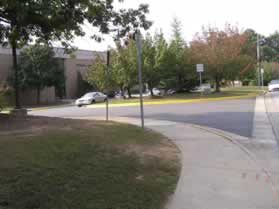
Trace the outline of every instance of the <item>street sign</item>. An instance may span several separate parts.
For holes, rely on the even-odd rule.
[[[199,72],[200,80],[200,87],[202,84],[202,72],[204,72],[204,64],[197,64],[196,67],[198,74]]]
[[[202,73],[200,72],[204,72],[204,64],[197,64],[196,66],[197,72]]]
[[[264,69],[262,67],[261,72],[263,75],[264,73]]]

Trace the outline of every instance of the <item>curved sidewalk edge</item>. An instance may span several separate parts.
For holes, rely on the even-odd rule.
[[[174,141],[182,153],[181,158],[182,168],[180,178],[175,192],[167,204],[166,209],[198,209],[205,208],[209,209],[224,208],[228,209],[243,208],[261,208],[270,209],[279,207],[279,191],[269,172],[258,163],[256,157],[247,149],[233,138],[237,136],[219,130],[188,124],[167,121],[151,120],[146,120],[146,127],[153,130],[161,133]],[[114,121],[139,125],[140,121],[134,118],[113,118]],[[96,120],[97,118],[81,118],[84,119],[92,119]],[[241,138],[239,140],[246,140]]]
[[[270,122],[273,128],[273,131],[278,144],[279,144],[279,104],[278,104],[273,100],[273,96],[269,93],[266,93],[264,96],[264,100],[265,104],[266,112]]]

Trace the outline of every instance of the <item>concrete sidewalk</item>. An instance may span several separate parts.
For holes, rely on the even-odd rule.
[[[269,118],[270,122],[271,123],[273,127],[273,131],[275,135],[277,141],[279,144],[279,92],[274,92],[270,93],[267,93],[265,96],[265,101],[266,111]]]
[[[214,130],[203,127],[194,126],[189,124],[171,122],[167,121],[147,120],[145,125],[151,129],[161,133],[173,140],[181,151],[182,155],[182,169],[177,188],[166,207],[168,209],[237,209],[272,209],[279,208],[279,192],[276,180],[257,160],[248,150],[230,136],[223,132],[214,132]],[[140,124],[138,119],[124,118],[114,118],[115,121],[129,123],[137,125]],[[97,119],[95,118],[81,118],[84,119]],[[241,137],[240,140],[245,140]]]

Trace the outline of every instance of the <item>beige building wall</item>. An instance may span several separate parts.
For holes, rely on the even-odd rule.
[[[74,99],[78,97],[79,85],[79,79],[78,74],[79,72],[82,77],[84,80],[89,67],[93,62],[93,60],[85,60],[69,59],[65,59],[64,62],[65,78],[66,94],[66,98],[69,99]]]
[[[37,91],[33,89],[32,90],[28,89],[30,90],[20,91],[20,101],[22,105],[33,105],[37,104]],[[42,104],[52,104],[56,102],[55,89],[54,87],[48,87],[50,88],[46,88],[42,90],[41,89],[40,102]]]
[[[63,49],[59,48],[55,48],[54,50],[57,58],[62,58],[64,61],[65,85],[66,97],[68,99],[76,99],[78,95],[79,88],[78,83],[78,73],[80,73],[83,79],[84,79],[89,66],[93,63],[97,56],[101,56],[105,60],[105,52],[100,52],[81,50],[76,51],[73,56],[65,54]],[[6,83],[8,79],[12,72],[12,56],[11,49],[7,48],[0,48],[0,86]],[[21,94],[20,99],[22,104],[30,105],[31,104],[36,104],[37,99],[36,98],[36,90],[26,90],[19,93]],[[47,88],[41,91],[41,103],[52,103],[56,102],[55,88],[54,87],[50,88]],[[20,50],[16,51],[19,55]]]
[[[65,79],[66,93],[66,98],[69,99],[76,99],[79,95],[79,81],[78,74],[80,73],[81,77],[85,80],[86,74],[89,68],[94,62],[98,55],[99,56],[104,60],[106,60],[106,53],[102,52],[86,51],[81,50],[76,52],[76,56],[74,58],[66,57],[64,60]]]
[[[12,72],[12,56],[4,54],[0,54],[0,87],[7,83],[7,79],[8,79]]]
[[[8,54],[6,49],[5,53],[0,54],[0,90],[2,86],[8,84],[8,80],[10,76],[11,76],[13,72],[12,65],[12,55]],[[20,98],[20,101],[22,105],[32,105],[37,103],[36,92],[36,90],[24,90],[26,91],[21,90],[19,94]],[[55,87],[50,87],[52,88],[46,88],[41,91],[41,103],[44,104],[48,104],[56,102],[55,91]]]

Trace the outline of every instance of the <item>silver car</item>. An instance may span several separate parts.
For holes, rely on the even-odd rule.
[[[279,91],[279,80],[272,80],[268,85],[268,90],[271,91]]]
[[[100,92],[92,92],[88,93],[83,96],[75,101],[75,104],[79,107],[83,106],[84,105],[88,105],[93,104],[97,102],[105,102],[107,100],[107,96],[104,94]]]

